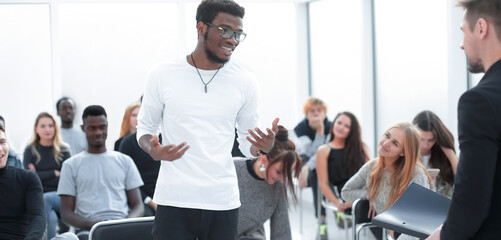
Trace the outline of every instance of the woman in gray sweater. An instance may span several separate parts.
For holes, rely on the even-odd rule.
[[[237,174],[240,194],[241,207],[239,208],[238,229],[238,239],[243,240],[265,240],[266,236],[263,224],[270,219],[270,236],[271,240],[291,240],[291,232],[288,214],[287,199],[287,190],[290,191],[294,201],[298,201],[296,195],[292,181],[293,177],[298,177],[301,166],[301,161],[295,149],[294,143],[288,139],[287,129],[279,125],[279,130],[275,138],[275,142],[273,147],[269,153],[264,153],[258,158],[239,160],[234,161]]]
[[[378,144],[378,151],[379,157],[368,162],[347,182],[341,192],[342,198],[348,202],[352,202],[360,198],[370,200],[370,206],[369,215],[373,217],[390,207],[403,193],[412,181],[429,189],[431,180],[428,175],[423,165],[419,162],[420,154],[420,133],[418,129],[410,123],[399,123],[389,128],[382,136]]]

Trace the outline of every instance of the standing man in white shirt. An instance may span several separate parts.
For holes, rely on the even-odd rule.
[[[156,160],[162,160],[159,175],[153,200],[158,205],[153,232],[154,239],[203,239],[235,240],[237,231],[238,209],[240,205],[237,177],[231,154],[235,135],[234,128],[238,128],[238,140],[242,153],[247,156],[256,156],[270,151],[277,131],[278,118],[273,121],[272,128],[262,132],[258,127],[258,88],[253,76],[234,61],[229,61],[234,49],[247,37],[242,28],[243,8],[232,0],[204,0],[199,4],[196,15],[198,42],[194,51],[184,57],[158,65],[150,71],[139,116],[137,136],[140,146]],[[162,145],[158,143],[157,131],[160,125],[162,130]]]

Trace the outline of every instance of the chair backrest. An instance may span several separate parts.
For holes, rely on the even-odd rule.
[[[358,199],[353,202],[352,207],[352,214],[353,236],[353,240],[356,240],[360,239],[359,233],[360,234],[362,229],[367,228],[372,228],[377,227],[370,221],[373,219],[368,217],[368,213],[370,208],[370,204],[369,200],[365,199]],[[381,232],[382,236],[381,240],[382,239],[385,240],[386,236],[384,232]],[[377,229],[374,234],[377,234]]]
[[[369,222],[372,220],[368,217],[368,213],[370,208],[369,200],[365,199],[356,199],[352,205],[352,213],[354,224]]]
[[[378,226],[416,237],[421,238],[426,238],[438,227],[443,223],[447,215],[450,203],[450,199],[447,198],[420,185],[413,182],[394,204],[389,208],[375,217],[372,222]]]
[[[125,239],[132,240],[138,239],[139,240],[146,240],[153,239],[151,232],[153,225],[154,221],[154,217],[141,217],[139,218],[132,218],[99,222],[92,227],[89,234],[89,240],[121,240]]]

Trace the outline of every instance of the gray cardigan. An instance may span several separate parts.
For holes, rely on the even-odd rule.
[[[368,194],[367,190],[369,185],[369,177],[373,170],[379,160],[378,158],[369,161],[361,167],[359,171],[346,183],[341,192],[342,197],[345,201],[352,202],[359,198],[368,199]],[[377,213],[381,213],[384,209],[388,200],[389,194],[391,189],[391,185],[387,183],[392,172],[384,171],[382,185],[378,194],[376,197],[371,203],[374,207]],[[423,167],[416,165],[411,182],[414,182],[427,188],[431,188],[427,176]],[[400,240],[405,239],[418,239],[405,235],[401,235],[398,239]]]
[[[270,234],[271,240],[288,240],[292,239],[287,205],[282,188],[282,183],[277,182],[272,185],[268,184],[265,180],[259,180],[249,172],[246,162],[251,160],[246,159],[244,160],[234,160],[237,174],[241,205],[239,209],[238,228],[238,239],[247,239],[265,240],[266,238],[263,224],[269,219],[270,221]]]
[[[367,189],[369,185],[369,176],[376,164],[379,159],[372,159],[362,166],[360,170],[347,182],[341,192],[342,198],[346,201],[352,202],[359,198],[368,199],[368,194]],[[383,174],[384,179],[379,193],[372,203],[377,213],[381,213],[386,205],[389,195],[392,186],[388,184],[388,179],[391,174],[389,171],[384,171]],[[414,182],[427,188],[430,188],[427,175],[422,167],[416,165],[411,182]]]

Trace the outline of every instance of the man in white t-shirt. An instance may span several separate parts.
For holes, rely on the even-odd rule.
[[[217,0],[213,1],[202,1],[198,7],[196,16],[197,24],[198,42],[194,51],[186,56],[156,66],[149,73],[142,106],[139,115],[137,136],[140,146],[156,160],[162,160],[153,201],[158,204],[153,231],[154,239],[204,239],[235,240],[237,231],[238,209],[240,205],[239,193],[236,173],[231,154],[235,133],[233,129],[237,128],[239,147],[242,153],[248,157],[268,152],[272,148],[275,134],[277,130],[278,118],[272,124],[272,130],[263,131],[258,128],[258,104],[259,100],[257,83],[250,73],[233,61],[229,61],[234,50],[246,36],[242,29],[242,19],[244,15],[244,8],[229,0]],[[162,130],[162,145],[158,143],[157,134],[160,125]]]
[[[73,125],[75,113],[76,108],[74,100],[67,97],[63,97],[56,102],[57,115],[61,117],[61,126],[60,131],[62,140],[70,146],[71,152],[71,157],[87,149],[87,143],[85,135],[80,126]]]

